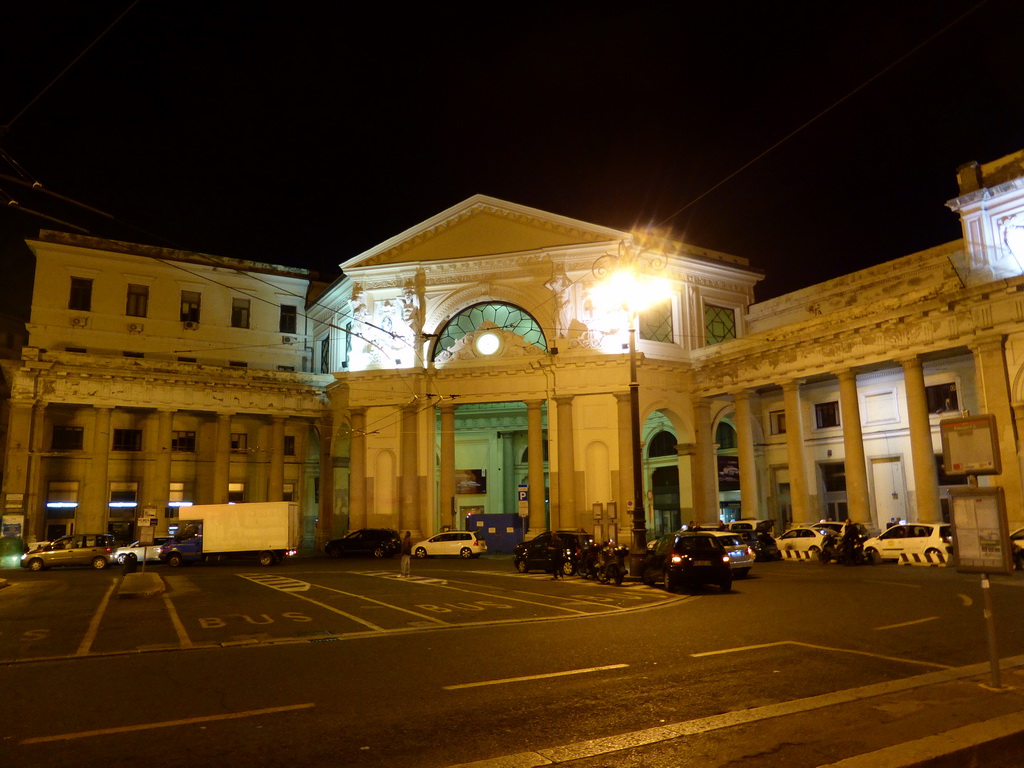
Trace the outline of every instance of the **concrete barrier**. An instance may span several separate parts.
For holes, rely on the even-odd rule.
[[[905,553],[901,553],[899,561],[899,565],[936,566],[947,565],[948,561],[946,554],[939,551],[934,556],[927,553],[921,554],[915,553],[911,554]]]
[[[781,551],[782,558],[786,560],[791,560],[806,561],[817,560],[817,554],[809,551],[786,549]]]

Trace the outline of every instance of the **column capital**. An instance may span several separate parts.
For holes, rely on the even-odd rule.
[[[847,368],[839,371],[836,375],[840,382],[847,381],[847,382],[851,381],[856,382],[858,371],[853,368]]]
[[[805,379],[789,379],[782,382],[781,385],[783,391],[793,391],[798,392],[800,386],[804,383]]]
[[[570,405],[574,402],[575,395],[557,395],[552,397],[552,400],[559,406],[566,405]]]
[[[996,352],[1002,352],[1004,348],[1006,336],[998,334],[993,334],[979,337],[968,343],[968,347],[973,353]]]
[[[923,368],[923,362],[917,354],[907,356],[897,357],[896,360],[904,370],[911,369],[916,369]]]

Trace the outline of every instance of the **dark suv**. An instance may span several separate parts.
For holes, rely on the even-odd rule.
[[[359,529],[348,533],[344,537],[327,542],[325,546],[325,553],[332,558],[336,558],[348,555],[371,555],[377,558],[391,557],[401,551],[401,539],[397,531],[390,529]]]
[[[717,584],[724,593],[730,591],[732,586],[732,575],[729,556],[714,532],[678,532],[664,535],[650,544],[642,571],[642,581],[650,586],[660,582],[670,593],[681,584],[692,586],[704,584]]]
[[[526,573],[532,569],[550,572],[552,568],[550,546],[552,531],[545,531],[531,540],[517,544],[513,553],[513,565],[519,573]],[[562,568],[563,575],[574,575],[577,571],[582,551],[595,542],[591,535],[580,529],[574,530],[558,530],[558,535],[562,540],[566,552]]]

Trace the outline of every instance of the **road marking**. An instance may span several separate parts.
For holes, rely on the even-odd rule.
[[[924,618],[900,623],[878,627],[874,628],[877,631],[906,627],[929,622],[938,619],[938,616]]]
[[[311,587],[310,583],[292,578],[268,574],[238,574],[240,577],[251,580],[279,591],[290,592],[308,591]]]
[[[770,643],[754,645],[690,654],[691,657],[696,658],[762,649],[787,645],[791,645],[818,650],[854,654],[889,661],[933,667],[939,669],[952,669],[948,665],[891,656],[858,650],[824,646],[796,641],[778,641]]]
[[[986,674],[988,663],[927,673],[917,676],[747,709],[737,710],[702,718],[674,723],[597,739],[452,765],[446,768],[535,768],[609,754],[636,747],[782,717],[809,712],[837,705],[915,689],[943,682]],[[1024,657],[1018,656],[1000,660],[1004,668],[1022,666]]]
[[[102,617],[118,582],[116,578],[112,582],[111,586],[102,599],[100,604],[94,614],[78,649],[75,655],[85,655],[89,653],[92,644],[96,637]]]
[[[99,736],[178,726],[245,718],[250,717],[312,708],[316,705],[312,703],[301,704],[253,710],[224,714],[126,726],[30,738],[20,741],[21,745],[57,742]]]
[[[366,601],[371,603],[415,616],[426,621],[447,626],[451,623],[442,620],[365,596],[321,585],[314,585],[321,589]],[[345,617],[376,631],[383,632],[389,631],[387,629],[317,600],[294,592],[288,593],[293,597],[307,601],[337,614]]]
[[[443,686],[441,690],[454,690],[485,686],[520,682],[543,679],[590,673],[594,672],[625,668],[630,665],[620,664],[609,665],[550,673],[485,681],[447,686]]]
[[[958,594],[962,601],[963,607],[969,607],[973,605],[973,601],[971,597],[965,594],[959,593]]]
[[[170,596],[165,592],[162,597],[167,608],[172,625],[177,635],[180,646],[184,648],[191,648],[193,644],[171,601]]]

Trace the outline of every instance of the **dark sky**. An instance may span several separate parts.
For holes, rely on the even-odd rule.
[[[741,2],[345,5],[324,0],[36,0],[0,4],[0,124],[8,126],[0,147],[46,189],[114,215],[111,221],[0,177],[1,196],[87,229],[96,235],[314,269],[333,279],[339,263],[476,193],[624,230],[643,223],[670,226],[689,243],[744,256],[768,275],[756,294],[763,299],[960,237],[959,219],[943,205],[956,194],[956,166],[971,160],[986,162],[1024,148],[1024,4],[1016,0],[950,0],[867,2]],[[0,243],[10,259],[25,259],[12,243],[51,223],[6,209],[0,215]],[[729,176],[784,139],[783,143],[730,180]],[[0,175],[18,175],[0,158]]]

